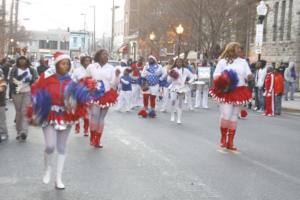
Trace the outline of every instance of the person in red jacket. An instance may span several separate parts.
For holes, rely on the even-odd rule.
[[[264,83],[265,94],[264,92],[265,100],[265,111],[264,115],[269,116],[274,116],[274,76],[273,69],[272,67],[268,67],[267,70],[267,74]]]
[[[71,80],[70,76],[68,75],[71,65],[71,61],[68,55],[66,55],[59,52],[54,54],[55,60],[55,67],[49,68],[48,70],[41,74],[40,78],[31,86],[32,106],[32,113],[28,111],[28,115],[34,124],[41,124],[43,130],[45,141],[44,161],[45,169],[43,179],[43,183],[47,185],[50,181],[51,173],[51,162],[55,148],[57,149],[57,172],[55,184],[56,189],[64,189],[65,187],[62,181],[62,174],[64,166],[66,149],[68,137],[71,129],[71,124],[77,120],[75,115],[69,110],[73,110],[66,107],[65,95],[65,91]]]
[[[275,107],[274,111],[275,115],[281,115],[282,99],[282,97],[284,93],[284,79],[281,73],[279,68],[277,68],[275,69],[274,80],[274,96],[275,94],[274,103]]]

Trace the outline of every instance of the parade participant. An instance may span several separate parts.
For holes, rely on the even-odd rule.
[[[170,90],[171,102],[171,121],[174,122],[175,120],[175,112],[177,112],[177,124],[181,124],[182,113],[184,97],[185,95],[190,89],[186,84],[188,79],[188,84],[191,84],[194,80],[194,76],[188,69],[184,67],[182,58],[178,58],[177,60],[176,58],[175,64],[173,68],[169,73],[169,80],[171,83],[170,87],[169,85]]]
[[[94,57],[94,63],[88,66],[86,75],[92,77],[92,79],[98,82],[98,84],[104,84],[105,92],[104,96],[93,102],[91,106],[90,113],[90,144],[97,148],[103,148],[101,143],[101,139],[103,135],[104,125],[104,120],[109,108],[115,104],[117,100],[118,95],[115,89],[119,82],[120,70],[116,70],[112,65],[108,64],[108,52],[102,48],[101,50],[97,51]]]
[[[142,97],[141,90],[140,81],[141,77],[141,73],[143,69],[144,63],[144,58],[142,57],[140,58],[139,58],[137,62],[132,64],[131,66],[132,72],[132,107],[140,107],[142,104],[142,100],[141,95]]]
[[[207,109],[208,107],[208,97],[209,89],[208,85],[210,80],[210,67],[207,66],[207,61],[204,60],[200,66],[198,70],[198,80],[200,81],[195,82],[196,86],[196,91],[195,104],[195,108],[199,108],[201,107]],[[199,84],[196,84],[197,83]]]
[[[191,89],[189,90],[187,90],[185,94],[185,99],[184,103],[188,105],[188,107],[190,110],[194,110],[192,103],[192,97],[193,97],[192,95],[194,90],[193,89],[192,85],[186,85]],[[189,64],[189,60],[188,59],[184,59],[183,62],[184,67],[190,71],[193,75],[194,76],[196,76],[196,72],[194,68],[193,70],[193,67]],[[188,83],[188,79],[186,83],[186,84]]]
[[[222,148],[226,148],[230,150],[238,150],[234,145],[234,139],[236,132],[238,115],[240,110],[240,106],[250,101],[251,101],[252,94],[247,85],[246,80],[250,80],[253,78],[249,67],[245,59],[239,58],[241,47],[239,43],[232,42],[234,43],[229,43],[224,51],[221,55],[220,60],[217,65],[213,78],[214,78],[214,82],[213,86],[210,91],[211,96],[218,102],[221,114],[220,120],[221,140],[220,145]]]
[[[130,75],[131,70],[128,68],[124,70],[123,74],[120,79],[121,88],[119,89],[121,90],[119,95],[117,108],[115,109],[121,111],[122,108],[125,108],[125,111],[128,112],[129,112],[131,107],[132,87],[132,83],[131,85],[132,79]]]
[[[162,98],[161,112],[166,112],[167,107],[169,102],[169,96],[170,92],[169,91],[169,87],[170,83],[168,81],[168,74],[171,69],[172,68],[174,64],[174,60],[173,59],[169,59],[168,64],[163,67],[162,72],[163,70],[162,75],[160,79],[160,83],[159,83],[161,88]]]
[[[6,102],[6,89],[7,85],[6,83],[5,76],[3,73],[2,69],[0,69],[0,142],[8,139],[8,133],[6,121],[6,112],[5,108]]]
[[[141,75],[143,79],[142,83],[143,97],[144,108],[143,109],[139,111],[138,115],[139,115],[145,118],[148,116],[152,118],[156,117],[155,107],[156,103],[156,96],[159,95],[159,79],[162,74],[162,68],[158,63],[157,65],[157,61],[155,57],[151,55],[148,59],[148,63],[144,68]],[[150,110],[149,107],[149,99],[150,101]]]
[[[269,116],[274,116],[274,79],[273,68],[271,67],[267,67],[267,73],[264,84],[264,88],[265,92],[264,91],[265,103],[265,110],[264,115]]]
[[[281,72],[279,68],[277,68],[275,69],[274,80],[274,93],[275,97],[274,98],[274,114],[277,115],[281,115],[282,105],[282,97],[284,93],[284,79]]]
[[[15,68],[14,66],[11,71],[9,80],[10,82],[12,93],[12,97],[16,112],[16,125],[17,135],[16,139],[20,141],[24,141],[27,139],[28,129],[28,123],[26,117],[26,108],[30,105],[31,97],[30,93],[31,89],[30,87],[34,82],[37,78],[37,73],[34,69],[30,67],[30,62],[26,57],[22,56],[17,59]]]
[[[75,69],[74,70],[71,76],[73,81],[78,82],[83,78],[86,76],[86,68],[92,63],[92,59],[91,57],[87,55],[84,55],[80,57],[80,60],[81,66]],[[87,109],[84,113],[83,119],[84,123],[84,136],[88,136],[89,122],[89,117]],[[76,123],[75,128],[75,133],[78,134],[80,133],[80,120]]]
[[[71,81],[71,78],[68,73],[71,67],[71,62],[70,57],[62,53],[58,52],[54,54],[54,63],[55,67],[50,68],[46,71],[40,77],[32,86],[32,112],[29,108],[28,115],[34,124],[41,124],[43,130],[45,141],[45,145],[44,160],[45,170],[43,178],[43,183],[47,185],[50,181],[51,173],[51,162],[55,148],[56,147],[58,155],[57,156],[57,167],[55,185],[56,189],[64,189],[65,187],[62,181],[62,174],[65,162],[67,141],[71,128],[71,124],[76,121],[76,116],[71,111],[72,109],[67,107],[65,99],[65,92],[68,85]]]

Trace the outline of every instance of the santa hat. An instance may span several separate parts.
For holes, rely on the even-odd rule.
[[[54,65],[55,65],[59,62],[65,59],[69,59],[67,60],[71,61],[70,57],[62,52],[55,52],[53,56],[54,56]]]
[[[148,57],[148,60],[152,59],[156,61],[154,62],[157,62],[157,58],[155,56],[151,55]]]

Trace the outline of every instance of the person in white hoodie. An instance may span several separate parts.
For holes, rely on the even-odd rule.
[[[189,84],[193,82],[195,78],[195,77],[192,72],[191,72],[186,68],[184,66],[182,58],[178,58],[175,62],[175,64],[173,68],[169,73],[169,77],[168,78],[171,83],[169,87],[171,92],[170,91],[171,101],[171,121],[174,122],[175,120],[175,112],[177,112],[177,124],[181,124],[182,112],[185,94],[189,92],[191,90],[190,89],[186,83],[188,79]]]
[[[285,70],[284,74],[284,78],[286,83],[285,94],[285,99],[287,102],[288,98],[288,94],[290,91],[290,100],[294,100],[295,84],[297,78],[297,74],[295,68],[295,64],[294,62],[290,62],[288,68]]]
[[[255,76],[255,85],[257,93],[256,98],[258,98],[258,105],[256,105],[257,107],[258,112],[263,112],[264,110],[265,105],[264,104],[264,95],[263,97],[264,91],[264,83],[267,72],[266,66],[266,62],[265,60],[262,60],[258,61],[258,69]]]

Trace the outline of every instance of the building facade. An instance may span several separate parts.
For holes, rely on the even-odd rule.
[[[267,60],[269,64],[275,64],[278,66],[281,62],[288,63],[292,61],[296,63],[296,69],[299,76],[300,72],[300,0],[265,0],[265,1],[269,8],[269,11],[266,18],[264,22],[264,33],[262,55],[262,59]],[[298,80],[298,89],[299,87],[299,78]]]

